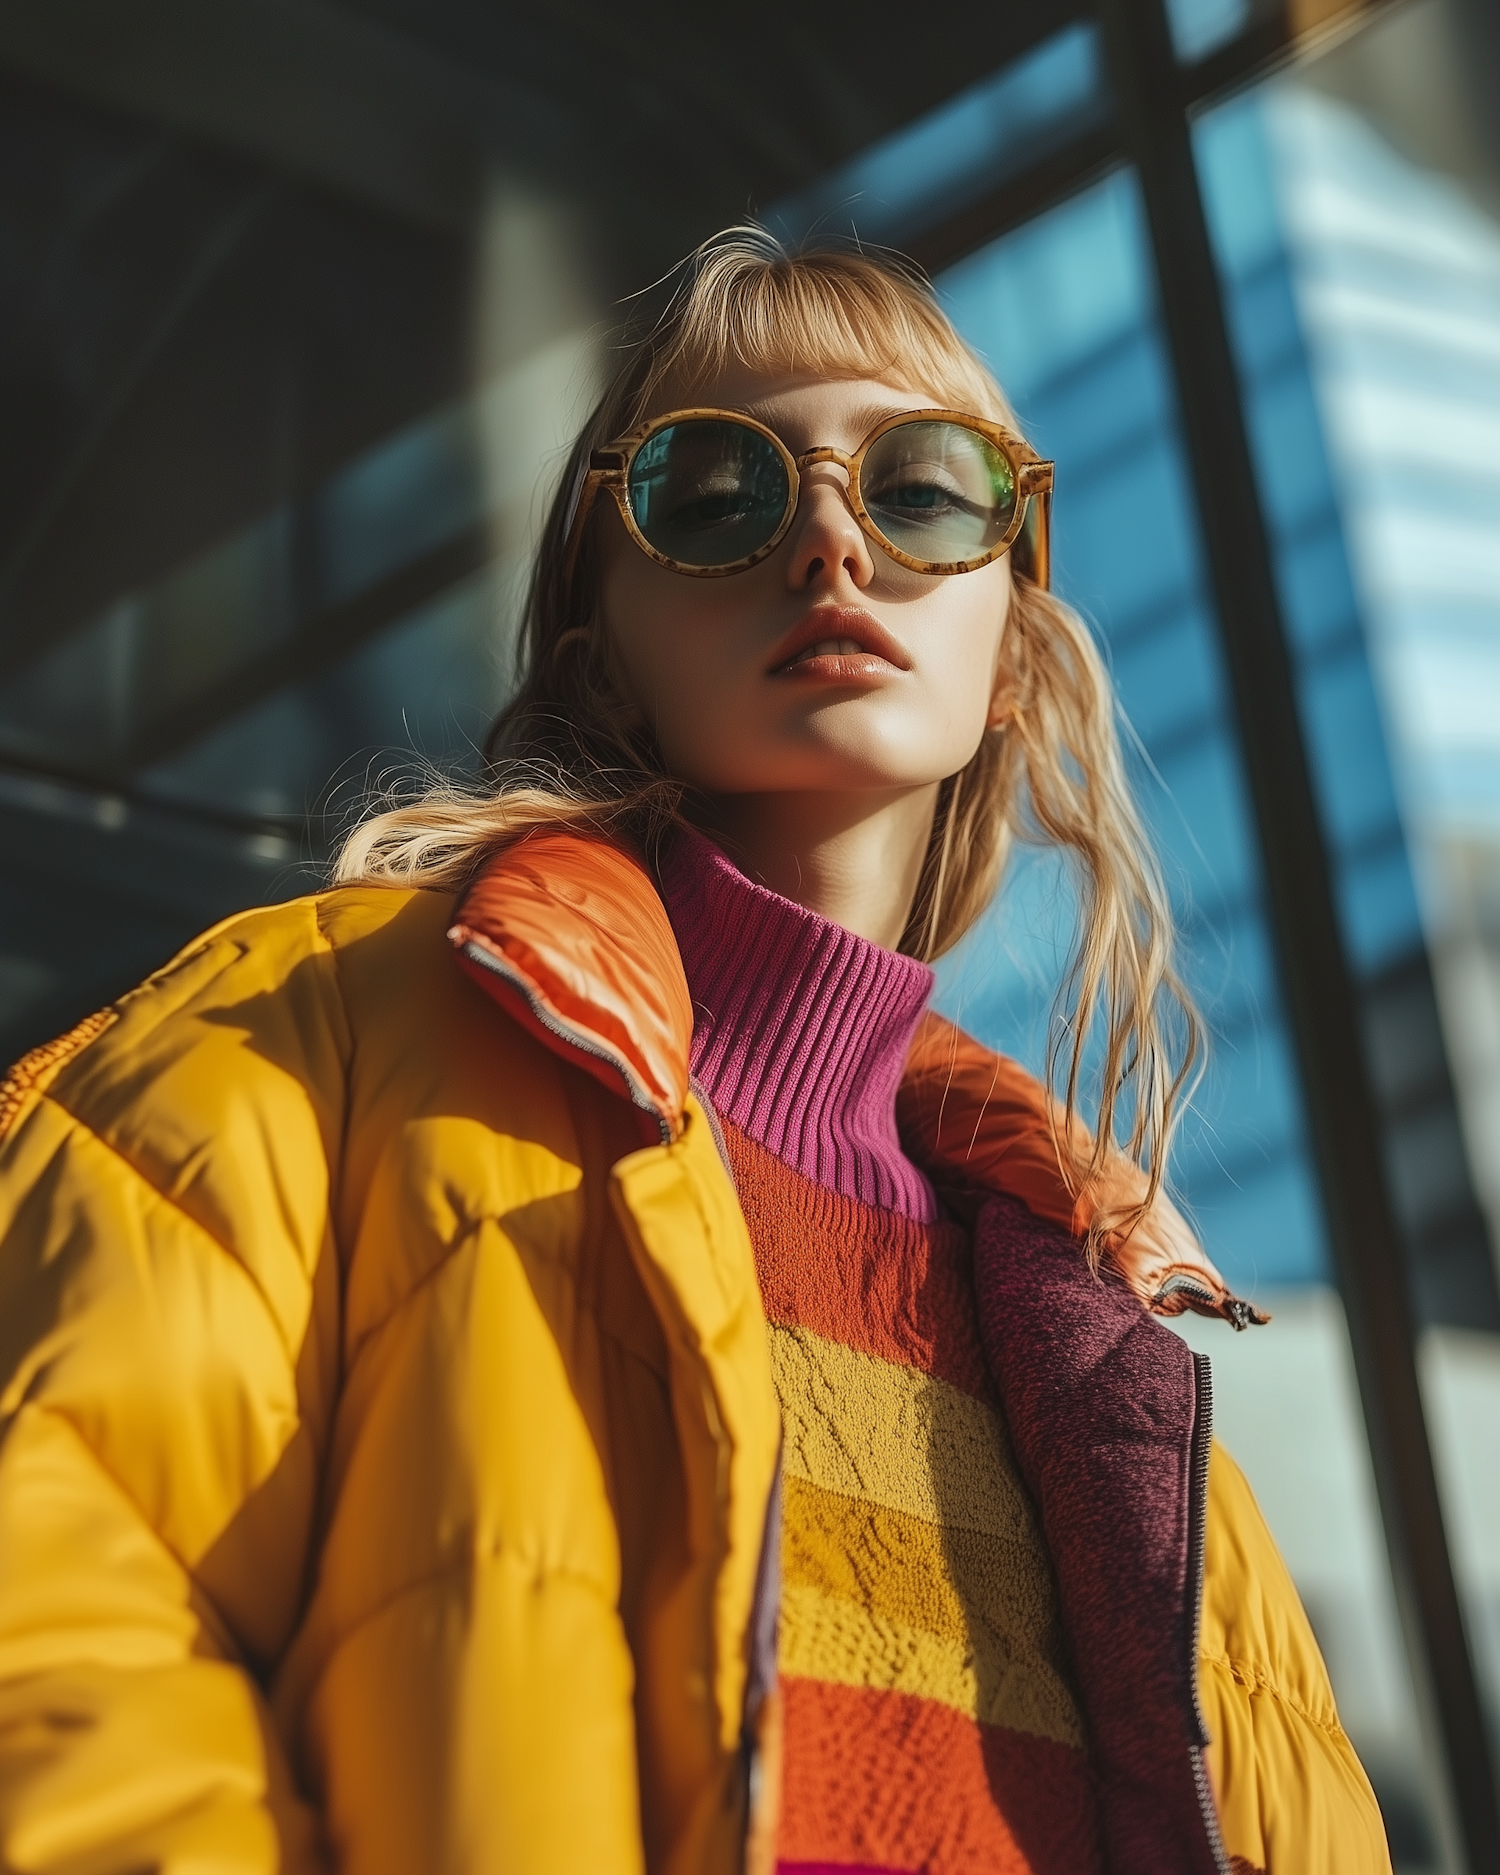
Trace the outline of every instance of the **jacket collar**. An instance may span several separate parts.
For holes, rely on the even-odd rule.
[[[564,829],[544,828],[527,833],[490,859],[464,894],[448,934],[466,971],[540,1042],[631,1101],[642,1117],[643,1139],[670,1143],[682,1133],[688,1096],[693,1010],[678,945],[659,892],[641,861],[616,843]],[[1144,1176],[1122,1157],[1113,1164],[1101,1188],[1082,1197],[1071,1193],[1058,1165],[1048,1092],[1018,1064],[982,1046],[933,1013],[920,1026],[897,1102],[903,1146],[952,1206],[970,1214],[993,1192],[1018,1198],[1035,1214],[1085,1235],[1098,1206],[1127,1207],[1144,1195]],[[1169,1317],[1190,1309],[1229,1320],[1238,1328],[1266,1318],[1231,1293],[1166,1194],[1161,1192],[1128,1237],[1105,1235],[1104,1260],[1148,1309]]]
[[[525,835],[490,859],[463,896],[448,934],[464,966],[493,998],[546,1046],[629,1099],[641,1113],[646,1136],[670,1143],[682,1133],[688,1090],[693,1011],[675,937],[659,895],[640,862],[616,845],[568,831],[544,829]]]
[[[1098,1182],[1082,1194],[1072,1194],[1060,1169],[1055,1140],[1063,1132],[1063,1111],[1043,1085],[1016,1062],[981,1045],[939,1015],[929,1012],[917,1033],[897,1103],[898,1123],[906,1149],[953,1209],[971,1215],[991,1193],[1017,1197],[1035,1214],[1085,1237],[1099,1211],[1126,1212],[1140,1203],[1148,1189],[1145,1175],[1121,1154],[1110,1160]],[[1224,1318],[1238,1330],[1270,1318],[1232,1293],[1166,1192],[1158,1189],[1144,1215],[1128,1233],[1105,1232],[1101,1247],[1103,1261],[1154,1314],[1171,1317],[1190,1311]],[[1079,1127],[1075,1134],[1085,1151],[1092,1143]]]

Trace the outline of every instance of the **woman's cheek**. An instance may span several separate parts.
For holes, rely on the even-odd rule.
[[[945,654],[932,659],[929,665],[930,696],[934,713],[934,734],[949,744],[959,767],[974,754],[988,726],[1006,610],[1002,593],[999,620],[989,606],[953,620]]]
[[[668,769],[687,782],[712,789],[728,785],[754,751],[754,745],[762,739],[755,698],[746,694],[742,675],[707,655],[706,645],[684,646],[676,658],[664,656],[656,661],[654,727],[660,752]]]

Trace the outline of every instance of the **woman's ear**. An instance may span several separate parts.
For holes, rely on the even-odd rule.
[[[595,706],[607,713],[615,730],[630,734],[645,723],[645,711],[628,695],[618,663],[601,621],[596,617],[590,625],[570,628],[555,640],[548,655],[552,665],[564,664],[569,658],[580,660],[584,666],[583,683]]]
[[[647,713],[632,693],[613,639],[600,613],[596,611],[588,632],[589,652],[600,688],[608,705],[615,728],[627,735],[645,726]]]

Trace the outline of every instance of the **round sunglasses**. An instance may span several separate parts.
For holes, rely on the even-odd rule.
[[[572,494],[566,563],[570,571],[580,548],[585,523],[601,488],[612,494],[628,533],[642,551],[667,569],[689,576],[718,577],[745,571],[772,552],[791,526],[798,505],[801,471],[827,461],[847,472],[846,501],[865,535],[900,565],[934,576],[976,571],[1017,545],[1020,568],[1043,589],[1049,581],[1050,505],[1054,468],[1007,428],[970,414],[940,409],[900,412],[877,423],[851,455],[825,446],[794,456],[771,429],[746,414],[697,407],[659,416],[593,453]]]

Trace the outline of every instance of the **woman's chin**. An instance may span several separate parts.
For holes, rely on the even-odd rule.
[[[941,758],[922,758],[886,750],[839,747],[812,750],[804,746],[777,759],[726,766],[717,763],[706,765],[688,777],[695,788],[708,795],[722,797],[776,796],[818,794],[866,794],[884,797],[934,786],[963,766],[967,756],[949,759],[944,767]]]

